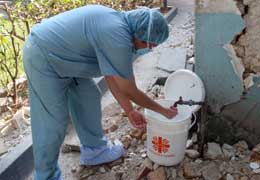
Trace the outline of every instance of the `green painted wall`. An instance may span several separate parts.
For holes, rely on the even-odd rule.
[[[260,78],[254,78],[254,86],[247,90],[244,89],[243,82],[237,74],[234,69],[231,62],[232,60],[223,46],[230,43],[234,38],[238,34],[244,29],[245,25],[243,18],[239,14],[231,13],[196,13],[196,34],[195,47],[196,65],[195,71],[202,79],[205,85],[207,96],[207,103],[210,111],[208,131],[210,141],[211,139],[228,142],[232,144],[241,139],[245,139],[252,145],[258,143],[258,139],[260,138],[260,116],[260,88],[258,87],[260,83]]]

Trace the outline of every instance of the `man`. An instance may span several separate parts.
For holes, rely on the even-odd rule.
[[[45,20],[34,26],[24,45],[24,66],[28,81],[31,111],[31,120],[35,166],[35,180],[61,180],[61,173],[57,164],[59,149],[64,139],[69,117],[72,119],[81,143],[80,164],[85,165],[95,165],[110,162],[122,156],[124,151],[121,145],[108,143],[104,136],[101,124],[101,108],[100,103],[101,95],[96,85],[93,81],[92,77],[104,76],[110,90],[128,116],[129,121],[137,128],[145,128],[145,117],[133,108],[132,102],[160,113],[169,118],[174,117],[177,112],[175,108],[166,108],[159,105],[136,87],[132,68],[133,56],[137,51],[143,53],[166,40],[169,34],[167,23],[161,14],[155,10],[142,9],[125,12],[119,12],[103,6],[91,5],[65,12]]]

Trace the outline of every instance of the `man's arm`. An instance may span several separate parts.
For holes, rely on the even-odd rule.
[[[163,107],[150,98],[144,93],[137,88],[134,78],[128,79],[124,79],[120,77],[116,76],[106,76],[105,78],[108,85],[114,96],[125,111],[127,114],[132,111],[133,111],[133,108],[131,102],[132,101],[141,106],[150,109],[163,115],[167,117],[167,118],[171,118],[175,116],[177,112],[176,109],[172,108],[167,108]]]
[[[139,128],[145,128],[146,126],[146,121],[143,115],[139,112],[134,109],[129,98],[125,93],[122,93],[118,85],[112,76],[105,76],[106,81],[113,95],[124,110],[125,111],[127,115],[129,120],[134,127]]]

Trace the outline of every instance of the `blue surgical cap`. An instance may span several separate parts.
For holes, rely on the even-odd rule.
[[[125,12],[125,16],[128,23],[133,33],[134,37],[142,41],[149,42],[156,44],[160,44],[166,40],[168,38],[169,34],[169,30],[167,22],[160,12],[156,9],[152,9],[146,8],[144,9],[137,9]]]

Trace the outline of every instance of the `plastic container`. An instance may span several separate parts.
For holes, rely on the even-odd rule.
[[[160,165],[169,166],[175,165],[182,161],[184,157],[188,132],[191,126],[191,121],[192,111],[190,107],[184,106],[178,106],[178,115],[172,119],[168,119],[160,114],[150,110],[146,109],[145,114],[147,121],[147,150],[148,156],[151,160]],[[174,101],[170,100],[158,100],[157,102],[166,107],[168,107],[172,105]]]
[[[162,115],[150,110],[145,109],[145,114],[147,122],[147,154],[150,159],[156,163],[160,165],[170,166],[175,165],[179,163],[183,160],[185,153],[186,145],[188,134],[189,129],[196,123],[196,117],[194,113],[195,120],[191,125],[191,120],[192,114],[200,109],[199,105],[192,106],[182,105],[177,105],[178,111],[177,116],[172,119],[168,119]],[[156,101],[163,106],[168,107],[172,106],[179,99],[180,95],[186,101],[190,100],[197,101],[204,101],[205,97],[205,91],[204,86],[200,78],[196,74],[191,71],[187,70],[178,70],[170,75],[167,79],[164,89],[166,99]]]

